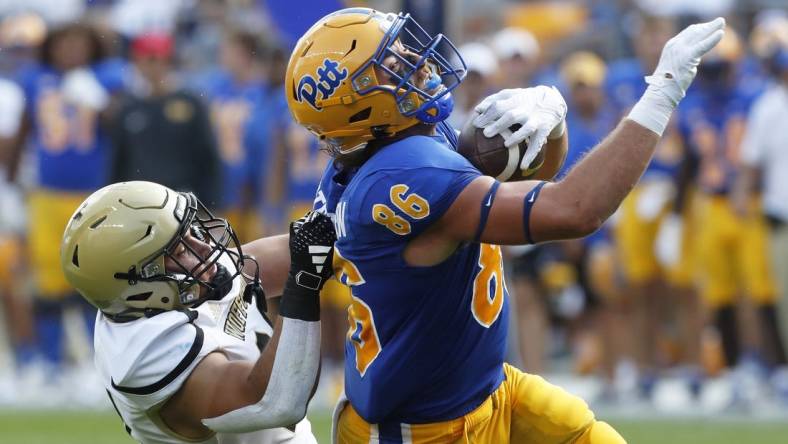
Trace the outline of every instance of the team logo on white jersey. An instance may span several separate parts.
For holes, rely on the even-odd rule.
[[[248,304],[244,300],[240,293],[233,301],[231,305],[225,322],[224,329],[225,333],[242,341],[245,341],[245,332],[246,328]]]

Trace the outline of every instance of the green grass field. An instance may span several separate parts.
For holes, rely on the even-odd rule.
[[[24,412],[0,411],[0,443],[7,444],[128,444],[134,442],[126,434],[118,417],[112,412],[101,413],[91,412]],[[742,444],[746,443],[769,444],[784,444],[788,442],[788,424],[775,422],[743,422],[697,421],[681,420],[677,421],[661,420],[636,421],[629,419],[619,421],[608,419],[624,436],[630,444]],[[310,415],[315,433],[320,443],[329,443],[330,416],[327,412]]]

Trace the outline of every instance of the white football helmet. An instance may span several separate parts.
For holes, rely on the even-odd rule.
[[[237,237],[226,220],[216,217],[191,193],[176,192],[159,184],[138,181],[113,184],[96,191],[84,201],[72,216],[65,230],[61,247],[61,265],[68,281],[89,301],[109,317],[119,321],[133,319],[167,310],[195,306],[209,299],[221,298],[231,287],[234,278],[240,274],[245,260]],[[172,253],[182,246],[198,258],[197,265],[176,272],[165,270],[165,256],[180,264]],[[183,240],[188,232],[211,247],[209,254],[199,254]],[[200,280],[200,276],[216,263],[218,270],[210,281]],[[222,256],[231,258],[233,267],[226,267],[218,262]]]

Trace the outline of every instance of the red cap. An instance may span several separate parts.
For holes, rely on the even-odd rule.
[[[173,49],[173,40],[168,34],[162,34],[150,33],[148,34],[144,34],[133,40],[131,47],[133,55],[137,57],[154,57],[167,59],[172,55]]]

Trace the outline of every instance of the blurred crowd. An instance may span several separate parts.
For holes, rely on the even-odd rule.
[[[356,5],[411,12],[428,30],[449,33],[469,67],[465,85],[458,89],[451,124],[461,129],[476,103],[499,89],[544,84],[557,86],[568,103],[569,154],[559,177],[612,129],[646,89],[643,78],[654,70],[663,44],[686,23],[722,14],[730,24],[725,39],[701,64],[697,79],[676,113],[647,172],[613,218],[599,232],[583,240],[507,249],[508,287],[514,304],[511,359],[532,373],[574,375],[573,381],[595,381],[585,399],[616,405],[644,404],[667,410],[699,406],[712,411],[763,404],[788,411],[788,366],[784,345],[788,340],[788,6],[779,1],[674,0],[562,1],[451,0],[303,1],[297,9],[280,0],[35,0],[26,2],[0,2],[0,314],[0,405],[91,405],[105,401],[100,384],[83,382],[93,377],[90,338],[95,311],[73,292],[60,272],[59,243],[67,220],[86,196],[109,182],[149,179],[179,190],[189,190],[233,224],[242,242],[285,231],[288,222],[310,208],[327,157],[311,135],[293,123],[285,103],[285,68],[293,42],[314,20],[339,7]],[[348,292],[333,282],[325,290],[323,398],[329,406],[340,389]]]

